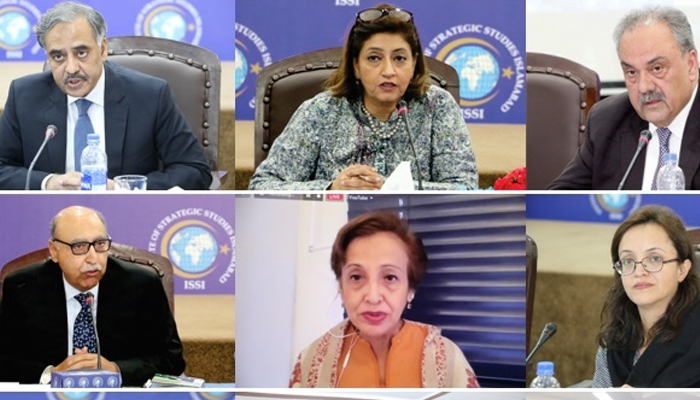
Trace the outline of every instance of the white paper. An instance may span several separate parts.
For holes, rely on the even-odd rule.
[[[411,169],[411,161],[402,161],[399,165],[385,181],[380,191],[401,191],[403,192],[415,190],[413,180]]]

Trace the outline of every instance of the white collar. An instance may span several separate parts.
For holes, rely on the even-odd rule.
[[[698,89],[698,85],[697,83],[689,101],[674,119],[667,127],[672,133],[675,136],[682,138],[691,108],[695,101],[697,95]],[[649,129],[656,137],[656,132],[657,126],[650,122],[649,125]]]
[[[64,290],[66,299],[66,303],[72,299],[77,295],[81,293],[91,292],[94,296],[96,302],[98,298],[99,283],[94,287],[85,292],[82,292],[71,285],[66,279],[64,274],[62,274],[62,277],[64,285]]]
[[[97,104],[104,107],[105,79],[105,68],[103,63],[102,71],[97,83],[93,89],[83,98],[88,100],[92,102],[93,104]],[[66,95],[68,100],[69,105],[82,98],[72,96],[70,95]]]

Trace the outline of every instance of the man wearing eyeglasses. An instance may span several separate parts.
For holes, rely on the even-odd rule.
[[[92,317],[96,318],[102,354],[101,368],[121,373],[123,386],[140,386],[156,373],[180,375],[185,367],[180,339],[160,278],[155,273],[138,266],[110,257],[111,239],[107,232],[105,220],[99,212],[88,208],[73,206],[60,211],[51,222],[49,243],[50,259],[14,272],[5,278],[0,304],[0,381],[18,381],[22,383],[50,383],[50,372],[97,368],[96,337]],[[89,303],[94,299],[95,306],[92,310]]]

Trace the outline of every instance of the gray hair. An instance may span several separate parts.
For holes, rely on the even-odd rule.
[[[54,216],[50,223],[50,232],[51,238],[55,238],[55,233],[57,229],[58,221],[59,217],[63,214],[60,212]],[[94,209],[88,208],[91,211],[97,216],[102,223],[105,228],[106,231],[107,229],[107,223],[105,218],[102,213]]]
[[[73,22],[81,18],[85,18],[91,27],[97,43],[101,48],[102,44],[102,40],[106,37],[107,27],[106,23],[101,14],[91,7],[77,2],[70,1],[59,3],[50,9],[42,16],[37,25],[36,30],[36,35],[38,42],[42,48],[45,48],[45,35],[57,24],[62,23]]]
[[[666,24],[672,32],[681,51],[684,54],[691,50],[695,50],[694,40],[691,27],[685,14],[677,8],[665,6],[654,6],[631,11],[619,22],[614,31],[613,38],[617,49],[619,52],[620,41],[623,34],[642,25],[649,25],[656,22],[661,22]]]

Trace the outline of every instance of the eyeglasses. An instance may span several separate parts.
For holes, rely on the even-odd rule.
[[[96,253],[104,253],[111,249],[112,238],[98,239],[92,242],[80,242],[70,243],[54,238],[53,241],[69,246],[71,250],[74,255],[84,255],[88,253],[91,246],[93,247]]]
[[[635,270],[637,265],[641,264],[646,271],[650,273],[655,273],[660,271],[666,263],[677,262],[681,260],[677,258],[666,260],[659,256],[649,256],[651,257],[646,257],[639,261],[636,261],[631,258],[625,258],[620,260],[613,265],[613,268],[622,276],[631,275]]]
[[[379,9],[373,8],[360,11],[357,15],[356,22],[363,22],[365,23],[374,21],[388,15],[396,17],[401,20],[405,22],[409,22],[413,20],[413,14],[408,11],[396,8],[397,9]]]

